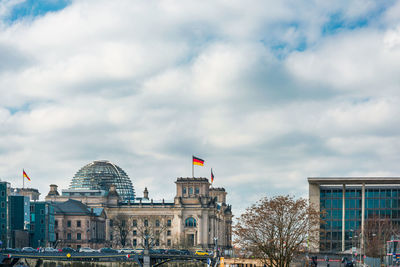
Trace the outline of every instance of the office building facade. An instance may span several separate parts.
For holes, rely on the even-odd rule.
[[[395,225],[400,225],[400,177],[346,177],[330,178],[319,177],[315,178],[308,178],[309,186],[309,195],[310,203],[318,210],[325,214],[323,217],[324,223],[314,227],[319,229],[318,241],[310,245],[311,251],[328,252],[335,252],[344,251],[355,248],[363,254],[365,243],[365,222],[370,219],[376,218],[387,219]]]
[[[55,220],[54,207],[52,203],[40,201],[41,202],[30,202],[30,213],[31,217],[30,222],[30,242],[32,247],[45,247],[54,245],[55,241]]]

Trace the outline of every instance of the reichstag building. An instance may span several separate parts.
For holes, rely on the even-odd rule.
[[[227,193],[224,188],[213,188],[207,178],[177,178],[175,182],[176,186],[176,193],[173,201],[157,200],[149,199],[149,191],[145,188],[142,196],[138,197],[135,192],[132,182],[124,170],[109,161],[94,161],[81,168],[72,179],[69,189],[64,189],[59,194],[57,185],[51,184],[46,200],[55,204],[55,229],[57,240],[63,246],[70,246],[76,248],[87,246],[94,248],[103,247],[107,245],[114,247],[142,247],[165,248],[196,248],[209,249],[213,248],[216,242],[223,252],[232,248],[232,216],[231,205],[226,204],[226,197]]]

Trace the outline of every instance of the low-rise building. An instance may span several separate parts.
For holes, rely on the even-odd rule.
[[[57,241],[57,247],[61,248],[64,247],[72,247],[76,249],[83,247],[99,248],[104,246],[105,238],[105,225],[106,217],[103,208],[91,208],[79,201],[71,199],[64,202],[54,202],[55,212],[55,237]]]

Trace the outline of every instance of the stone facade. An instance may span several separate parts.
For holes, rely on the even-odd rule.
[[[55,212],[55,229],[56,241],[59,248],[66,247],[71,247],[78,249],[81,247],[86,247],[99,248],[104,246],[105,238],[105,222],[106,222],[104,210],[101,208],[91,208],[79,201],[70,199],[64,202],[54,202]]]
[[[216,241],[221,248],[229,250],[232,246],[232,217],[231,206],[226,203],[226,193],[224,188],[212,188],[207,178],[176,178],[176,195],[173,202],[157,201],[148,198],[148,191],[146,187],[144,198],[139,198],[134,202],[121,202],[115,189],[112,185],[107,195],[100,196],[91,196],[80,194],[66,196],[53,192],[57,189],[53,186],[46,200],[59,202],[74,199],[82,202],[90,207],[104,207],[105,218],[105,244],[115,247],[144,247],[148,245],[155,248],[196,248],[209,249],[213,248]]]

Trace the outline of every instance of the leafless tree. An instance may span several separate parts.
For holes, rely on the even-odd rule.
[[[148,218],[142,218],[144,219],[138,221],[136,226],[137,236],[138,236],[140,241],[139,245],[144,248],[151,249],[152,247],[156,247],[161,245],[161,238],[162,234],[168,230],[168,227],[166,223],[159,219],[151,220]]]
[[[234,228],[234,233],[236,237],[235,244],[242,248],[261,260],[268,266],[281,267],[289,267],[290,263],[294,258],[308,242],[316,242],[312,239],[318,236],[318,233],[312,233],[319,230],[315,226],[321,224],[320,212],[308,204],[308,200],[302,198],[296,199],[290,196],[278,196],[270,198],[265,197],[258,202],[247,209],[239,218]]]
[[[400,232],[399,231],[399,227],[392,222],[389,218],[382,218],[377,215],[371,217],[366,220],[364,230],[365,250],[365,254],[370,257],[379,258],[382,260],[384,255],[386,255],[386,242],[390,240],[392,236],[398,236]]]
[[[129,216],[120,214],[113,218],[113,224],[114,242],[117,246],[122,245],[120,246],[125,247],[127,243],[129,233],[131,229],[129,221]]]

